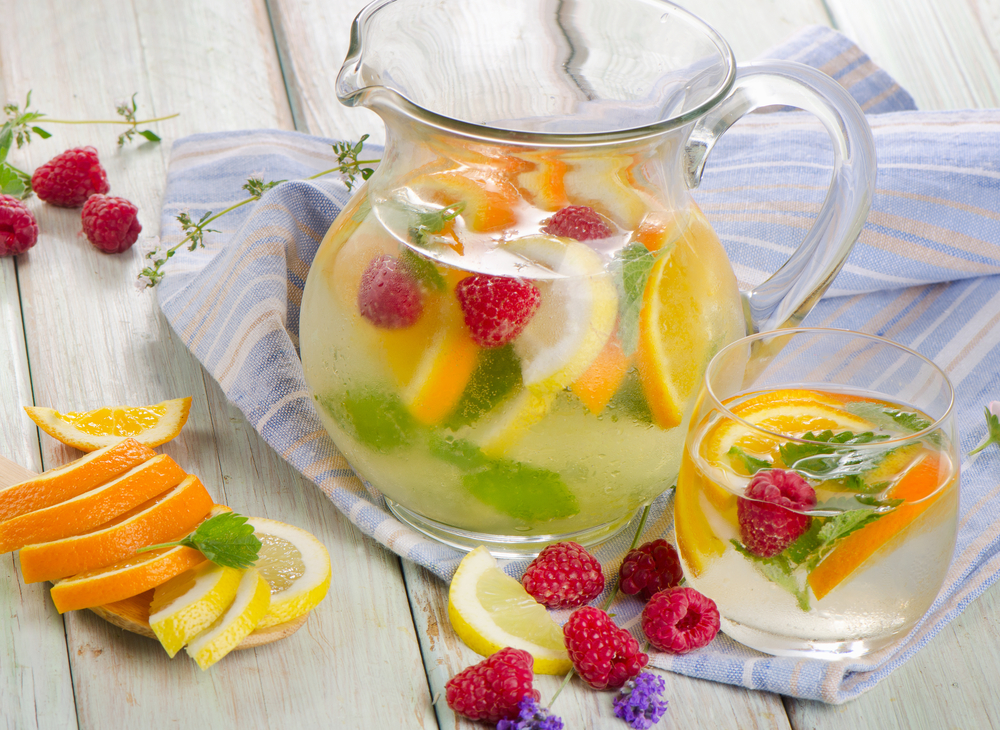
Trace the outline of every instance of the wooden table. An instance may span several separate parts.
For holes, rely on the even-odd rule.
[[[439,695],[449,676],[479,659],[453,636],[446,615],[446,588],[438,579],[361,535],[317,490],[267,447],[169,328],[150,292],[138,294],[132,286],[141,261],[137,248],[122,256],[99,255],[79,236],[79,211],[54,208],[31,200],[42,232],[38,245],[26,255],[0,260],[0,418],[2,454],[32,470],[48,469],[78,456],[32,428],[21,406],[34,403],[78,411],[113,403],[145,404],[183,395],[194,396],[191,419],[180,437],[162,449],[203,480],[215,497],[245,512],[301,525],[326,543],[334,565],[333,589],[302,630],[280,643],[233,654],[204,674],[182,655],[171,662],[155,642],[124,633],[85,611],[59,616],[43,585],[22,583],[14,555],[0,556],[0,726],[12,728],[323,728],[474,727],[453,715]],[[0,0],[0,87],[2,98],[22,101],[30,89],[33,106],[56,119],[112,118],[115,103],[136,93],[141,116],[181,115],[155,126],[165,141],[116,147],[113,128],[46,125],[56,136],[12,153],[13,163],[30,171],[69,146],[95,144],[112,180],[112,191],[136,202],[145,230],[156,233],[171,140],[191,133],[252,128],[280,128],[354,140],[365,132],[380,143],[383,125],[372,113],[343,108],[332,90],[360,0]],[[687,0],[684,4],[716,26],[733,44],[739,59],[748,60],[806,24],[830,24],[854,38],[927,109],[1000,106],[1000,0]],[[1000,610],[995,589],[979,599],[904,667],[859,700],[837,708],[668,674],[669,711],[659,728],[979,728],[1000,726],[995,690],[1000,651],[995,625]],[[554,707],[570,728],[625,728],[611,713],[610,697],[573,682]],[[543,676],[536,682],[546,702],[560,680]]]

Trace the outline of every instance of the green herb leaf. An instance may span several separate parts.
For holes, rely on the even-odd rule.
[[[975,448],[969,452],[969,456],[979,453],[992,443],[1000,444],[1000,416],[992,412],[990,408],[985,408],[985,415],[987,427],[987,434],[983,441]]]
[[[727,452],[728,456],[740,459],[748,473],[752,475],[763,469],[768,469],[774,467],[771,462],[753,457],[739,447],[734,445]]]
[[[340,398],[331,395],[318,398],[319,403],[345,431],[369,448],[379,453],[389,453],[410,443],[416,434],[418,424],[397,395],[370,389],[357,394],[346,393]]]
[[[522,382],[521,362],[510,343],[509,344],[499,348],[488,348],[480,351],[478,362],[458,403],[444,424],[448,428],[454,430],[474,422],[487,413],[491,412],[504,400],[513,394]]]
[[[784,556],[780,555],[770,558],[763,558],[752,553],[736,540],[730,540],[737,551],[752,562],[761,574],[770,581],[792,594],[795,598],[799,608],[803,611],[808,611],[810,607],[808,592],[800,586],[793,573],[794,568]]]
[[[444,291],[446,287],[445,280],[432,261],[419,255],[411,249],[404,247],[399,257],[400,263],[419,281],[425,285],[428,289],[436,291]]]
[[[180,541],[161,544],[140,548],[137,553],[166,547],[185,546],[199,550],[210,560],[219,565],[240,569],[249,568],[256,562],[262,543],[256,536],[252,525],[247,524],[248,518],[234,512],[227,512],[215,516],[205,521],[192,533]]]
[[[414,244],[420,246],[426,246],[430,241],[430,236],[441,232],[445,227],[448,221],[452,220],[462,213],[466,205],[464,200],[439,209],[428,211],[413,210],[415,217],[415,222],[410,225],[408,232],[409,237]]]
[[[49,139],[52,135],[45,130],[37,126],[32,126],[31,130],[38,135],[41,139]]]
[[[656,261],[672,251],[673,244],[665,246],[655,252],[651,252],[639,242],[631,242],[616,253],[613,265],[619,292],[619,316],[618,335],[624,353],[631,356],[638,344],[639,319],[646,282]]]
[[[880,462],[890,450],[869,450],[859,451],[849,446],[878,442],[889,438],[889,434],[876,434],[870,431],[857,434],[847,431],[834,434],[830,429],[819,433],[808,432],[801,437],[808,443],[787,442],[779,447],[782,460],[789,468],[814,478],[834,479],[863,473],[872,469]]]
[[[21,199],[27,198],[31,191],[30,178],[6,163],[0,163],[0,193],[12,196]]]

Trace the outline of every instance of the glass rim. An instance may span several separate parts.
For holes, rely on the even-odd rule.
[[[704,388],[714,407],[722,413],[723,417],[735,420],[753,431],[763,433],[793,442],[806,444],[825,443],[802,438],[771,430],[749,422],[732,412],[719,398],[712,387],[710,377],[714,368],[725,353],[739,346],[752,346],[753,342],[767,338],[798,334],[826,336],[837,335],[866,340],[887,346],[915,357],[927,364],[939,375],[947,388],[948,404],[943,413],[925,428],[907,435],[867,443],[851,444],[851,448],[862,451],[884,449],[886,445],[912,442],[928,436],[934,432],[943,428],[945,423],[951,416],[955,403],[955,392],[954,387],[947,375],[938,365],[925,356],[909,347],[883,337],[846,329],[819,327],[797,327],[761,332],[746,336],[727,345],[714,355],[706,367],[703,377]]]
[[[687,112],[643,126],[584,133],[553,133],[513,130],[456,119],[421,106],[389,86],[375,85],[346,89],[345,78],[356,74],[360,66],[367,28],[374,14],[386,7],[406,0],[373,0],[358,13],[352,24],[349,50],[336,78],[335,87],[338,100],[348,107],[363,105],[364,98],[374,91],[390,97],[396,110],[411,120],[442,131],[485,142],[543,146],[584,147],[624,142],[636,142],[655,137],[684,126],[701,117],[728,95],[735,83],[737,72],[735,55],[729,43],[710,25],[696,15],[669,0],[654,0],[696,28],[715,46],[726,65],[726,75],[705,101]]]

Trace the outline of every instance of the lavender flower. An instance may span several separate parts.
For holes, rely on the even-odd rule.
[[[666,711],[668,702],[661,697],[665,689],[665,682],[661,677],[649,672],[642,672],[633,680],[627,681],[614,698],[613,702],[615,715],[629,723],[631,727],[637,730],[645,730],[656,724]]]
[[[548,709],[540,706],[532,696],[526,695],[519,704],[520,711],[517,721],[502,719],[497,724],[497,730],[563,730],[563,721],[558,716],[552,715]]]
[[[983,441],[974,449],[969,454],[970,456],[981,451],[992,443],[1000,444],[1000,401],[993,401],[985,411],[987,426],[987,434]]]

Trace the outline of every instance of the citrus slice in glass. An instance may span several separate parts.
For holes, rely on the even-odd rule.
[[[171,440],[178,434],[188,418],[192,399],[186,397],[166,401],[150,406],[109,406],[82,413],[73,412],[61,413],[50,408],[37,406],[26,406],[25,410],[29,416],[42,430],[63,443],[83,451],[92,451],[118,442],[130,436],[140,443],[150,447],[158,446]]]
[[[567,654],[561,628],[549,615],[547,610],[527,593],[518,581],[504,573],[484,546],[479,546],[463,558],[452,580],[449,592],[449,618],[456,633],[469,648],[486,657],[505,647],[527,650],[534,657],[534,672],[541,674],[564,674],[572,665]]]
[[[243,639],[251,633],[264,617],[268,610],[271,592],[268,583],[255,568],[250,568],[242,574],[234,599],[224,613],[211,625],[192,639],[185,649],[204,671],[237,647]]]
[[[262,544],[255,567],[270,586],[271,596],[269,609],[256,628],[261,629],[290,621],[312,610],[327,594],[331,579],[331,566],[328,551],[316,537],[303,529],[265,518],[251,517],[246,522],[254,527],[254,533]]]
[[[221,616],[235,598],[243,574],[240,570],[206,561],[192,570],[187,571],[156,587],[149,609],[148,622],[151,629],[171,658],[184,646]]]

